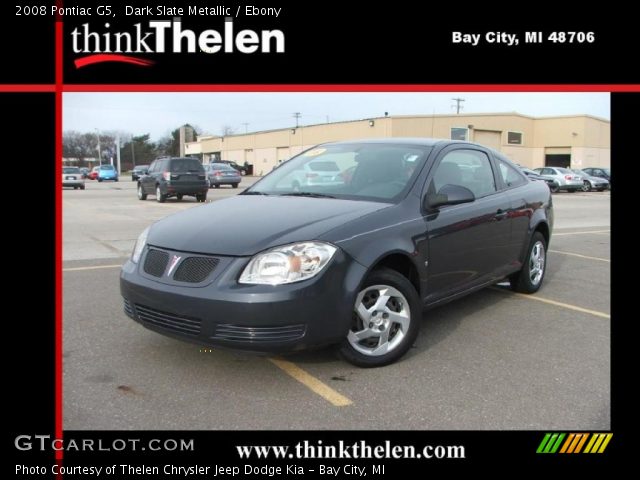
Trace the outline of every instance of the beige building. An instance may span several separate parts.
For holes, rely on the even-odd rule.
[[[610,167],[610,122],[593,116],[581,115],[536,118],[516,113],[494,113],[490,114],[393,116],[343,122],[321,124],[227,136],[199,136],[195,142],[185,143],[185,154],[201,156],[204,162],[215,159],[231,160],[241,164],[247,162],[254,166],[254,173],[259,176],[268,173],[280,162],[288,159],[306,149],[323,142],[368,138],[391,137],[426,137],[472,141],[488,146],[502,152],[518,164],[532,168],[543,166],[569,166],[573,168]]]

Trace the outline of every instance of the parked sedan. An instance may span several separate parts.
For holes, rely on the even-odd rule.
[[[132,181],[137,181],[140,177],[148,172],[149,166],[150,165],[138,165],[133,168],[132,173]]]
[[[118,173],[114,166],[109,164],[100,165],[98,170],[98,174],[97,178],[98,182],[106,181],[108,180],[118,182],[119,178],[118,177]]]
[[[96,180],[98,177],[100,167],[98,166],[95,167],[94,166],[88,176],[89,179],[92,180]]]
[[[558,182],[554,179],[550,177],[546,177],[539,174],[534,171],[524,167],[520,167],[523,173],[531,180],[535,180],[544,181],[548,185],[551,192],[554,193],[559,190],[559,186]]]
[[[218,188],[222,185],[230,185],[236,189],[241,181],[241,173],[225,163],[213,163],[205,166],[204,167],[207,177],[209,188],[213,187]]]
[[[602,178],[606,179],[611,185],[611,173],[610,169],[606,168],[600,168],[588,167],[588,168],[581,169],[589,175],[596,177]]]
[[[534,169],[539,175],[556,180],[558,184],[558,190],[565,190],[563,191],[573,192],[583,189],[583,180],[581,176],[566,168],[558,167],[543,167]]]
[[[543,182],[532,182],[503,155],[478,144],[428,139],[385,139],[325,144],[298,155],[238,195],[179,212],[154,223],[139,236],[129,260],[122,266],[120,284],[125,314],[146,327],[164,335],[201,344],[264,352],[279,352],[337,343],[344,358],[358,366],[372,367],[389,364],[404,355],[416,341],[423,317],[423,308],[439,305],[507,278],[515,291],[534,294],[542,284],[546,269],[547,250],[553,226],[552,194]],[[318,162],[338,162],[341,172],[355,166],[350,182],[313,184],[294,189],[288,179],[292,172]]]
[[[609,181],[604,178],[596,177],[590,175],[584,171],[579,169],[572,169],[573,172],[581,176],[583,180],[583,186],[582,190],[586,192],[594,190],[601,192],[609,188]]]
[[[85,181],[80,168],[76,167],[62,167],[62,183],[63,187],[73,187],[74,189],[78,189],[85,190]]]

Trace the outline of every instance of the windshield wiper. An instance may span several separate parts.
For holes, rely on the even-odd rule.
[[[239,194],[242,195],[261,195],[268,196],[269,194],[259,191],[245,191]]]
[[[313,192],[292,192],[290,193],[284,193],[280,195],[283,196],[298,196],[302,197],[323,198],[335,198],[334,196],[326,194]]]

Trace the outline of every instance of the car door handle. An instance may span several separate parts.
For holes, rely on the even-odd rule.
[[[501,220],[507,217],[508,213],[508,211],[500,209],[498,209],[494,217],[497,221]]]

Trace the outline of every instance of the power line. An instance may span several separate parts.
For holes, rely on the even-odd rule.
[[[294,112],[293,115],[296,121],[296,128],[298,128],[299,124],[299,118],[301,117],[301,113],[299,112]]]

